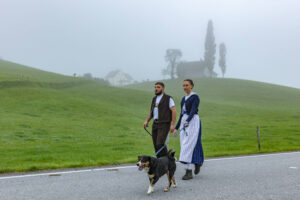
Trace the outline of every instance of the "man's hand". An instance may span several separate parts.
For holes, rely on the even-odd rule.
[[[148,123],[150,122],[146,121],[145,120],[143,127],[144,125],[144,128],[148,127]]]
[[[175,129],[175,128],[174,124],[171,124],[170,128],[170,132],[172,132],[173,133]]]
[[[177,130],[178,129],[174,129],[172,133],[173,133],[174,136],[176,136]]]

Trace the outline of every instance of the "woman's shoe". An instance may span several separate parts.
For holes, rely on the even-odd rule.
[[[193,178],[192,174],[192,170],[187,169],[186,172],[186,173],[182,178],[182,180],[189,180]]]
[[[195,168],[194,173],[195,175],[199,174],[200,170],[201,165],[202,167],[202,162],[201,164],[195,164]]]

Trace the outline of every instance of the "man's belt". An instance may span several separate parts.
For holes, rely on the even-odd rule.
[[[154,123],[170,123],[171,121],[170,122],[164,121],[159,121],[158,119],[154,119]]]

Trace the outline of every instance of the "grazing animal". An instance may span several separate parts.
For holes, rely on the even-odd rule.
[[[150,156],[138,156],[138,161],[137,166],[140,171],[144,170],[148,175],[150,183],[147,194],[151,194],[154,190],[154,186],[155,184],[159,179],[159,178],[165,174],[167,174],[168,182],[168,184],[164,191],[167,192],[169,191],[172,184],[173,182],[173,187],[177,187],[174,176],[176,169],[176,164],[174,154],[175,156],[175,151],[173,150],[169,150],[168,154],[165,156],[159,158],[155,158]]]

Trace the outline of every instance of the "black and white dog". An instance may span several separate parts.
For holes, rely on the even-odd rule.
[[[176,164],[174,154],[175,156],[175,151],[173,150],[169,150],[168,155],[159,158],[155,158],[150,156],[138,156],[138,160],[137,167],[138,165],[140,171],[144,169],[145,171],[148,175],[150,183],[149,188],[147,194],[151,194],[154,190],[154,186],[155,184],[159,179],[159,178],[165,174],[167,174],[168,180],[168,184],[164,191],[167,192],[169,191],[172,184],[173,182],[173,187],[176,187],[176,184],[174,176],[176,169]]]

